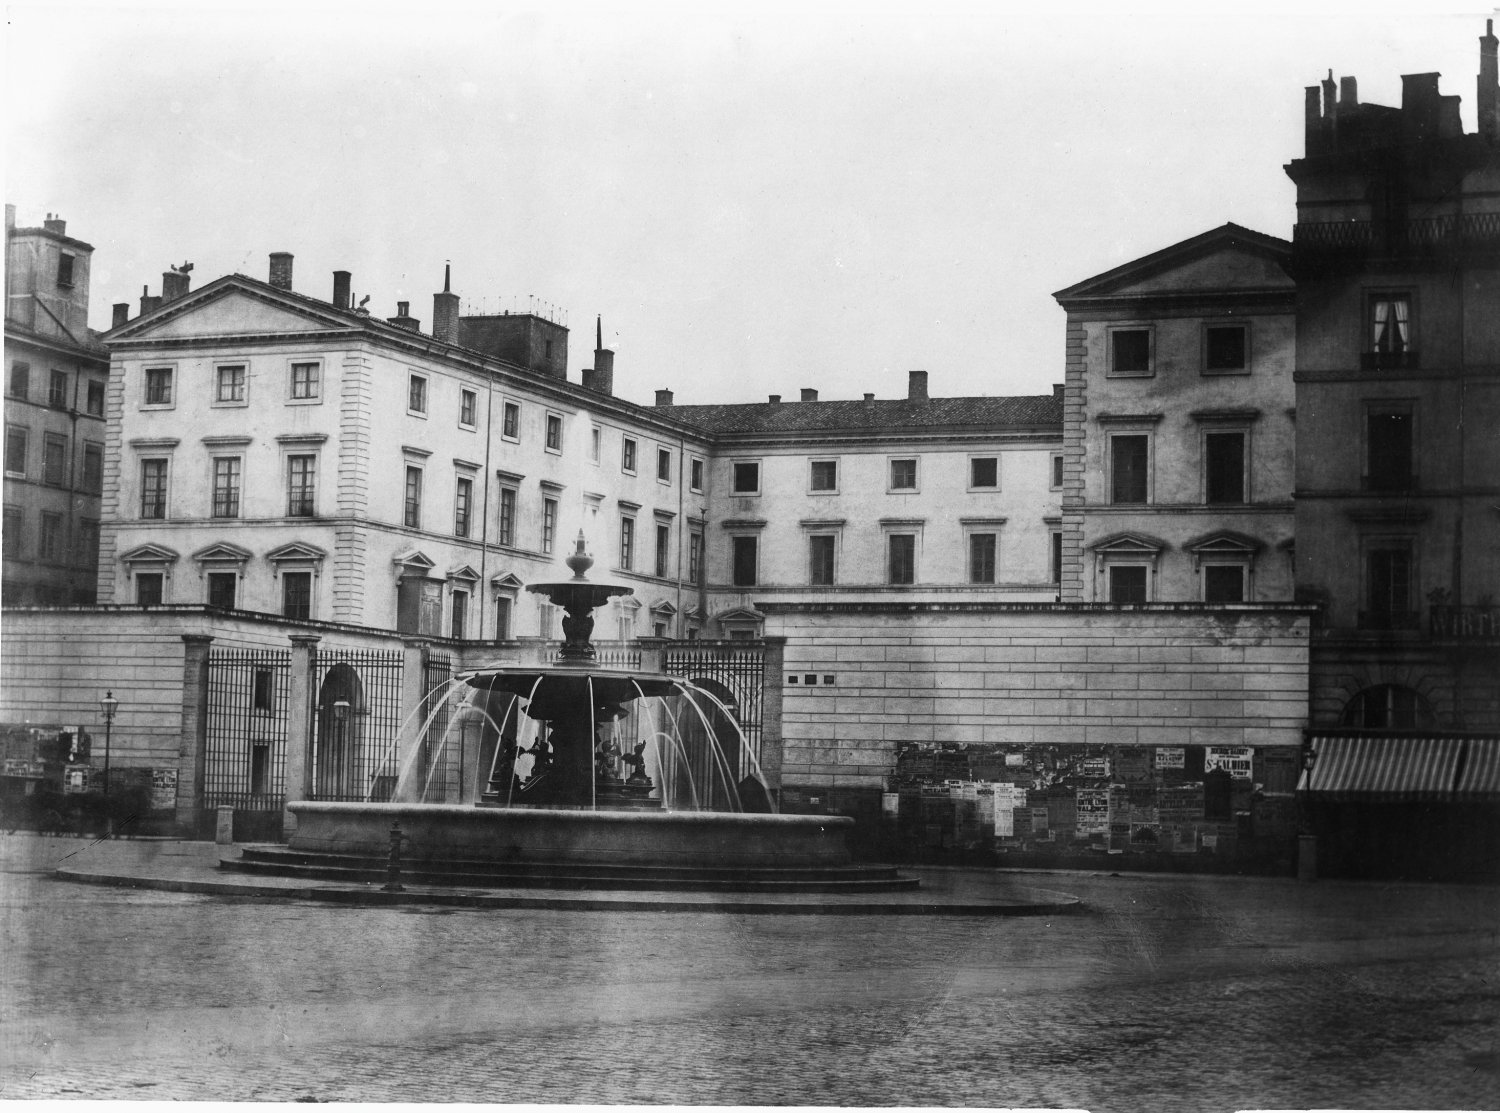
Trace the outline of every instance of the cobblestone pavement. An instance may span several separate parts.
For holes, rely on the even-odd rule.
[[[1054,918],[744,916],[736,914],[379,909],[103,888],[54,882],[43,872],[67,853],[88,854],[85,841],[0,835],[0,1098],[79,1098],[733,1104],[971,1105],[1090,1109],[1381,1108],[1500,1108],[1500,888],[1060,873],[1027,879],[1084,897],[1086,912]]]

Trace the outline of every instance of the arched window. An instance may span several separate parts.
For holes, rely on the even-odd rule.
[[[1393,684],[1382,684],[1362,690],[1347,703],[1341,717],[1341,726],[1372,729],[1398,729],[1429,728],[1436,725],[1430,705],[1419,693],[1410,688]]]

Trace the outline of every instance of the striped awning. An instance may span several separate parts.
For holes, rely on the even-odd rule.
[[[1309,746],[1314,756],[1311,770],[1304,770],[1297,790],[1333,802],[1451,802],[1465,738],[1413,735],[1312,736]]]
[[[1459,802],[1500,801],[1500,738],[1471,738],[1466,740],[1464,759],[1454,795]]]

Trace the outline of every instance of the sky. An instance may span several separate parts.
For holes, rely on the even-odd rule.
[[[271,251],[293,252],[297,291],[329,299],[334,269],[352,271],[354,296],[383,318],[405,299],[427,330],[447,262],[467,309],[543,308],[570,325],[569,378],[591,364],[596,314],[615,357],[615,393],[641,403],[668,387],[680,403],[746,402],[814,386],[824,398],[905,397],[908,369],[927,369],[933,396],[1046,393],[1063,377],[1064,317],[1051,292],[1229,221],[1288,238],[1295,194],[1282,166],[1302,154],[1303,88],[1333,73],[1358,77],[1360,100],[1399,105],[1401,73],[1441,71],[1443,93],[1462,95],[1464,129],[1473,130],[1478,45],[1491,5],[1360,3],[903,4],[459,3],[96,3],[56,0],[6,6],[5,195],[26,227],[56,212],[93,248],[91,326],[108,329],[111,304],[158,292],[167,266],[192,261],[194,289],[230,272],[265,278]]]

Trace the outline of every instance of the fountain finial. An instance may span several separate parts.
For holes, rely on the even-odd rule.
[[[573,580],[585,580],[585,574],[594,562],[592,556],[586,552],[584,531],[580,529],[577,538],[576,551],[565,558],[564,562],[574,573]]]

